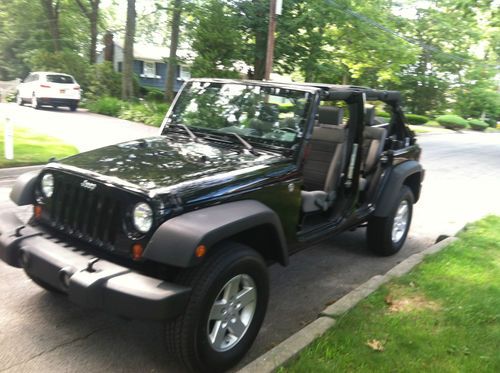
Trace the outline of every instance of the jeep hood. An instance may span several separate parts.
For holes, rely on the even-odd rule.
[[[211,180],[218,174],[239,174],[252,173],[268,164],[286,159],[278,153],[262,152],[257,156],[245,152],[237,142],[234,146],[229,146],[215,142],[200,142],[164,136],[159,136],[126,142],[86,152],[64,159],[59,162],[63,166],[76,167],[80,172],[97,173],[109,177],[122,180],[128,184],[133,184],[141,189],[149,191],[174,187]]]

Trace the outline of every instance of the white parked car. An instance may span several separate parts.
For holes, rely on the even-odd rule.
[[[81,91],[80,87],[76,81],[71,75],[52,72],[31,72],[17,88],[17,103],[20,105],[29,102],[33,108],[38,109],[44,105],[49,105],[54,107],[63,106],[68,106],[72,112],[76,110],[81,97]]]

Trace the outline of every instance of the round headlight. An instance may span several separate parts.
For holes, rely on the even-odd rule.
[[[153,224],[153,212],[150,206],[147,203],[141,202],[134,207],[133,214],[133,223],[135,227],[139,232],[143,233],[147,233],[151,228]]]
[[[42,177],[41,184],[41,189],[45,197],[49,198],[52,196],[54,188],[54,178],[52,174],[48,173]]]

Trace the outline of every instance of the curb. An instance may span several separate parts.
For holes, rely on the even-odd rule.
[[[417,265],[422,262],[425,257],[436,253],[442,250],[457,239],[456,237],[449,237],[433,245],[419,253],[414,254],[395,266],[384,275],[376,275],[323,310],[317,319],[247,365],[236,372],[238,373],[271,373],[294,357],[317,338],[322,335],[336,323],[335,317],[343,314],[352,308],[369,295],[393,278],[405,275]]]

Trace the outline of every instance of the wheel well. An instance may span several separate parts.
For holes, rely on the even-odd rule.
[[[407,186],[411,189],[415,199],[415,203],[419,200],[420,194],[421,184],[420,186],[421,178],[421,174],[422,173],[418,172],[411,175],[410,175],[404,180],[403,185]]]
[[[237,242],[250,247],[259,252],[268,263],[277,262],[281,263],[282,265],[286,265],[288,261],[282,249],[278,234],[275,229],[271,224],[264,224],[249,229],[227,238],[227,240]]]

